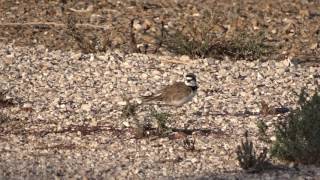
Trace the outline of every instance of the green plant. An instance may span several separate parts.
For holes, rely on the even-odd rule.
[[[245,31],[238,32],[234,31],[234,33],[227,36],[226,30],[222,31],[217,29],[223,29],[221,20],[216,15],[216,13],[205,10],[201,17],[197,18],[191,18],[187,20],[187,25],[182,29],[177,29],[170,32],[165,31],[157,38],[161,40],[163,46],[170,51],[176,54],[185,55],[202,58],[211,57],[222,59],[226,56],[230,57],[232,59],[241,59],[252,60],[271,54],[272,48],[264,44],[265,34],[263,31],[256,34],[250,34]]]
[[[241,32],[241,33],[235,35],[234,38],[227,42],[226,45],[229,45],[226,48],[225,54],[235,58],[246,59],[252,60],[255,59],[259,58],[264,55],[270,53],[270,47],[264,44],[263,45],[264,33],[259,33],[256,35],[251,35],[245,32]]]
[[[158,133],[161,134],[162,134],[168,130],[168,126],[167,128],[166,124],[168,120],[169,114],[167,113],[160,112],[153,110],[151,112],[151,116],[156,119],[156,120],[158,127]]]
[[[2,113],[0,113],[0,125],[9,121],[10,119],[11,118],[6,115]]]
[[[162,29],[161,34],[158,39],[160,39],[162,45],[167,49],[172,52],[176,54],[184,55],[188,55],[192,57],[210,57],[213,49],[214,48],[214,44],[217,39],[216,33],[214,31],[215,26],[219,20],[219,17],[214,13],[209,10],[205,10],[201,17],[197,18],[190,18],[186,19],[187,25],[182,29],[177,29],[173,31],[168,32]]]
[[[213,32],[208,32],[203,33],[199,34],[187,35],[180,31],[176,31],[175,33],[171,34],[165,34],[163,43],[168,50],[174,53],[184,55],[188,55],[192,57],[202,57],[200,58],[209,57],[222,58],[227,55],[233,59],[240,59],[253,60],[261,57],[270,53],[272,48],[262,43],[264,35],[261,33],[257,35],[250,35],[247,33],[242,32],[234,35],[234,37],[229,40],[224,39],[215,37]]]
[[[265,142],[269,142],[270,140],[268,138],[267,133],[268,127],[266,123],[262,120],[258,120],[256,126],[257,124],[258,132],[259,139]]]
[[[257,172],[261,171],[266,168],[269,163],[267,157],[267,150],[265,147],[262,152],[257,156],[255,149],[254,149],[252,141],[251,142],[248,138],[248,132],[245,132],[244,136],[245,136],[244,142],[242,139],[241,141],[241,145],[238,145],[236,150],[237,158],[238,161],[241,168],[249,172]]]
[[[315,92],[313,96],[311,97],[307,95],[304,89],[302,89],[300,94],[298,103],[300,107],[293,111],[287,116],[286,121],[278,123],[276,126],[276,140],[273,145],[271,152],[272,156],[276,157],[283,160],[291,161],[308,164],[320,164],[320,100],[320,96],[318,92]]]
[[[136,111],[138,106],[139,105],[135,104],[130,103],[127,99],[127,102],[125,106],[123,107],[122,112],[122,117],[128,118],[132,116],[135,116],[136,115]]]
[[[161,37],[162,39],[162,44],[165,48],[174,53],[182,55],[188,55],[192,57],[210,57],[214,47],[214,43],[216,39],[216,37],[213,31],[213,19],[204,18],[204,22],[200,21],[200,22],[195,24],[194,22],[188,21],[189,22],[185,30],[177,30],[172,33],[169,33],[165,31],[163,32]]]
[[[268,127],[264,121],[260,120],[257,122],[258,131],[259,129],[259,134],[264,135],[266,135],[266,130],[267,132]]]

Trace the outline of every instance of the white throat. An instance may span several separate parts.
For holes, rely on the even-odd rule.
[[[189,81],[191,80],[188,81],[188,78],[185,82],[185,85],[191,87],[196,87],[197,85],[196,81],[194,80]]]

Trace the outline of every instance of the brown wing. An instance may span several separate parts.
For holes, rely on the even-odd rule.
[[[144,102],[155,101],[171,101],[175,99],[182,99],[192,91],[191,88],[187,87],[183,82],[177,82],[175,83],[167,86],[154,95],[142,97]]]
[[[160,91],[161,93],[161,99],[164,101],[170,101],[182,99],[187,96],[191,93],[192,93],[192,89],[184,84],[183,82],[178,82],[176,83],[175,83],[166,87]]]

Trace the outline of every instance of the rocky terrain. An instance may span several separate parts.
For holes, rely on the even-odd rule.
[[[5,103],[0,104],[0,179],[160,179],[317,179],[320,175],[320,167],[289,163],[272,159],[272,167],[258,173],[243,172],[238,163],[235,151],[247,130],[258,152],[270,145],[261,140],[257,123],[262,121],[268,126],[267,137],[270,141],[274,141],[274,124],[283,120],[288,112],[275,112],[271,109],[285,108],[290,111],[297,107],[298,94],[304,86],[309,94],[315,92],[320,83],[319,52],[319,3],[306,1],[257,3],[246,1],[242,4],[235,1],[225,2],[159,1],[155,2],[125,1],[95,2],[73,2],[55,1],[35,3],[0,1],[0,88]],[[216,20],[222,28],[217,27],[215,32],[225,38],[242,28],[249,27],[251,33],[263,28],[268,34],[266,41],[274,47],[273,52],[252,60],[218,56],[200,58],[174,54],[164,47],[160,47],[158,53],[140,53],[128,43],[128,25],[134,17],[133,31],[136,37],[134,45],[138,46],[148,44],[151,49],[157,46],[157,35],[161,30],[161,20],[167,28],[174,27],[181,28],[187,24],[186,17],[203,18],[203,5],[210,6],[215,13],[226,11],[231,13],[222,15]],[[182,80],[188,72],[196,73],[199,86],[197,94],[192,101],[179,108],[141,104],[134,108],[134,112],[125,117],[128,105],[140,104],[142,96],[157,92],[161,87]],[[157,128],[157,121],[152,114],[153,110],[163,114],[169,114],[166,124],[172,132],[154,135],[152,129]],[[95,35],[100,39],[110,32],[111,43],[104,49],[99,49],[100,41],[83,46],[87,42],[94,42],[91,36]],[[73,28],[67,20],[70,13],[78,14],[75,26],[86,41],[79,40],[77,32],[65,29]],[[139,123],[151,125],[150,134],[139,135]],[[240,14],[239,18],[234,17],[233,13]]]
[[[19,105],[1,110],[10,117],[1,123],[1,161],[2,177],[74,177],[81,176],[94,177],[141,178],[164,177],[196,177],[209,176],[220,173],[239,171],[234,151],[245,130],[249,131],[253,139],[257,139],[257,121],[261,119],[269,125],[281,119],[282,115],[270,115],[264,116],[260,114],[260,101],[265,101],[271,106],[282,106],[294,108],[297,96],[293,94],[306,85],[310,91],[314,91],[319,80],[319,68],[311,66],[293,66],[288,60],[279,61],[255,62],[240,61],[234,62],[209,59],[191,59],[175,57],[184,64],[177,64],[170,61],[173,57],[148,56],[139,54],[125,55],[115,52],[93,56],[61,51],[47,51],[44,47],[28,48],[11,47],[1,44],[1,87],[9,92],[5,99],[14,99]],[[177,109],[162,109],[170,112],[169,126],[195,130],[191,136],[195,141],[195,151],[189,151],[184,148],[183,139],[175,139],[151,137],[136,139],[133,130],[134,122],[121,116],[123,107],[126,103],[124,97],[137,98],[149,91],[153,92],[162,86],[182,79],[185,72],[193,72],[197,74],[200,88],[193,101]],[[292,171],[276,174],[278,178],[301,176],[316,176],[318,172]],[[149,115],[148,106],[140,109],[137,115],[141,120]],[[210,129],[208,133],[201,133],[206,129]]]

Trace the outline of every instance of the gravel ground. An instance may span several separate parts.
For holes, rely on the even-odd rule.
[[[320,179],[320,167],[291,164],[272,159],[272,168],[256,174],[241,171],[236,158],[235,150],[246,130],[258,151],[269,145],[262,141],[256,123],[263,120],[268,126],[267,139],[274,140],[274,124],[284,119],[286,113],[271,113],[277,108],[296,109],[297,95],[302,87],[306,87],[308,93],[312,93],[320,83],[320,48],[319,39],[320,5],[319,1],[297,0],[293,1],[273,0],[268,1],[206,0],[202,1],[184,0],[175,1],[165,0],[135,1],[130,0],[86,1],[0,1],[0,92],[6,92],[5,99],[13,102],[14,106],[4,107],[0,102],[0,179],[156,179]],[[207,29],[211,29],[216,41],[233,39],[243,32],[247,33],[243,40],[261,36],[263,44],[272,47],[268,54],[247,61],[219,54],[207,59],[191,59],[187,56],[176,56],[168,53],[169,49],[163,43],[156,55],[154,48],[161,44],[163,28],[170,33],[182,31],[190,39],[197,39]],[[156,92],[163,86],[178,81],[182,81],[185,74],[192,72],[197,75],[200,88],[196,97],[190,102],[179,108],[172,108],[154,105],[139,105],[136,116],[127,118],[123,116],[123,110],[128,103],[140,103],[140,96]],[[150,122],[153,128],[157,125],[150,115],[152,107],[160,112],[170,114],[167,124],[176,134],[165,136],[152,135],[137,138],[136,122]],[[186,138],[195,142],[193,151],[186,148]],[[150,54],[135,54],[135,47],[149,47],[142,51]],[[262,107],[262,102],[266,103],[269,108]],[[207,40],[206,35],[199,41]],[[84,54],[84,52],[94,52],[94,54]]]
[[[254,61],[220,61],[213,59],[190,59],[186,56],[176,57],[134,54],[125,55],[117,51],[88,55],[64,50],[49,51],[42,45],[35,47],[18,47],[7,44],[0,44],[0,81],[2,90],[7,90],[6,99],[13,99],[18,105],[0,109],[8,118],[1,121],[0,128],[0,179],[50,179],[87,178],[102,179],[106,178],[123,179],[204,179],[208,178],[227,179],[315,179],[320,176],[320,169],[316,167],[299,165],[295,167],[274,161],[274,168],[259,174],[252,174],[241,172],[236,159],[235,149],[246,129],[259,150],[265,145],[258,138],[257,120],[263,120],[269,126],[282,119],[283,114],[262,115],[260,103],[264,101],[271,107],[286,107],[291,109],[296,107],[297,96],[293,92],[299,92],[302,87],[307,87],[307,92],[313,92],[319,83],[320,70],[318,64],[302,64],[294,65],[288,58],[277,62],[271,59],[266,62]],[[179,108],[169,109],[161,106],[161,111],[170,113],[168,125],[175,128],[194,130],[187,138],[195,139],[195,151],[189,151],[184,148],[183,138],[174,138],[151,136],[140,139],[134,137],[133,120],[122,116],[122,109],[126,103],[125,98],[129,98],[133,101],[139,101],[139,96],[154,92],[164,85],[183,80],[184,75],[190,71],[197,75],[200,88],[197,95],[192,101]],[[149,105],[141,105],[136,116],[142,120],[147,118]],[[210,132],[203,133],[206,129]]]

